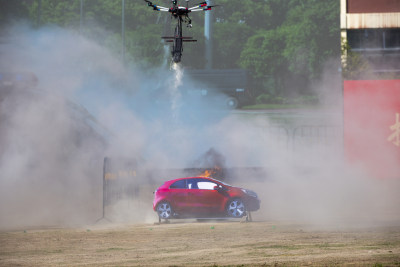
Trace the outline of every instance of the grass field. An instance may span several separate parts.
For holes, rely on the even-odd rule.
[[[258,222],[246,223],[228,221],[216,222],[174,221],[169,224],[150,224],[114,225],[104,224],[74,229],[44,229],[9,231],[0,231],[0,266],[400,266],[400,226],[385,227],[359,228],[355,226],[347,229],[325,229],[291,223]]]

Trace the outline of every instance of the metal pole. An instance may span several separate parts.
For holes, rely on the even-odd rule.
[[[103,167],[103,201],[102,214],[102,218],[105,218],[105,210],[107,194],[106,189],[106,177],[107,161],[107,157],[104,158]]]
[[[83,0],[80,0],[80,23],[79,32],[82,33],[83,19]]]
[[[213,31],[213,12],[209,11],[208,10],[205,14],[205,23],[204,27],[205,43],[205,51],[206,65],[206,69],[212,69],[213,65],[213,45],[212,41]],[[212,5],[214,1],[210,0],[207,0],[207,5]]]
[[[122,34],[122,62],[125,63],[125,0],[122,0]]]
[[[108,159],[107,157],[104,157],[103,166],[103,175],[102,179],[103,185],[102,183],[103,187],[102,208],[102,217],[97,220],[96,219],[96,223],[103,219],[105,219],[109,221],[105,216],[105,207],[107,203],[106,203],[108,198],[107,194],[106,185],[106,173],[107,169]]]
[[[41,17],[42,1],[40,0],[38,2],[37,18],[37,26],[39,27],[41,23]]]

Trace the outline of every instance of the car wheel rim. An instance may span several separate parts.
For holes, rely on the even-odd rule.
[[[243,202],[239,200],[233,200],[228,207],[228,212],[230,216],[235,217],[242,217],[245,211]]]
[[[169,218],[171,215],[171,210],[172,212],[170,205],[167,203],[161,203],[162,204],[158,205],[158,207],[157,209],[159,217],[164,218]]]

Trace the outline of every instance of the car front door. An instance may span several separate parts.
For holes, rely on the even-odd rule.
[[[224,201],[224,196],[214,189],[218,184],[207,179],[201,178],[194,178],[188,180],[187,188],[188,187],[187,193],[188,192],[187,200],[191,210],[191,213],[195,215],[204,215],[215,214],[219,210],[221,206]]]

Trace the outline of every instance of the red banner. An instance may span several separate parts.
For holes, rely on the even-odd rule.
[[[344,142],[346,155],[351,162],[361,164],[371,175],[383,178],[390,177],[395,177],[400,178],[400,80],[361,80],[357,81],[344,81]]]
[[[400,12],[400,1],[398,0],[347,0],[347,13],[374,13],[395,12]]]

